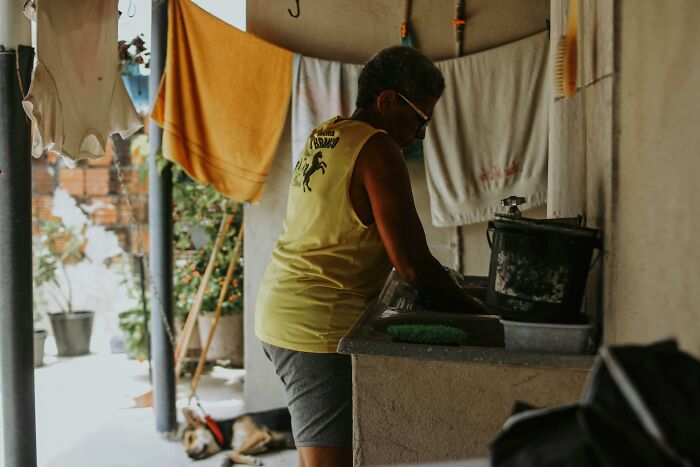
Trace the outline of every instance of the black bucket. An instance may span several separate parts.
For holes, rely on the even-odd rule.
[[[490,268],[486,300],[487,305],[497,310],[503,318],[518,321],[556,323],[578,323],[581,319],[580,308],[593,251],[600,243],[598,230],[566,224],[552,220],[540,220],[503,216],[488,223],[487,234],[491,248]]]

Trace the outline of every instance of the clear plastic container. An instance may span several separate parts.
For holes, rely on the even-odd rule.
[[[392,269],[379,295],[378,302],[382,309],[396,312],[412,310],[418,307],[420,302],[420,295],[417,289],[400,279],[396,270]]]
[[[379,305],[384,309],[388,309],[389,313],[393,313],[418,309],[422,309],[430,305],[429,301],[415,288],[401,279],[395,269],[392,269],[386,280],[382,290],[379,295],[378,300]],[[465,276],[454,270],[443,266],[455,283],[464,288]]]

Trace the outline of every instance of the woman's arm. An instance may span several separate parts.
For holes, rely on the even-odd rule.
[[[481,304],[463,292],[429,250],[422,225],[415,208],[408,171],[399,146],[385,134],[377,134],[370,139],[361,151],[356,162],[355,173],[362,182],[369,198],[375,221],[389,258],[402,279],[417,288],[445,311],[481,313],[485,312]]]

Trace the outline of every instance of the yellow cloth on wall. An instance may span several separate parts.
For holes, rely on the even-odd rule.
[[[259,201],[285,122],[291,89],[293,53],[239,30],[210,14],[189,0],[171,0],[169,4],[167,48],[165,69],[151,117],[163,128],[163,156],[182,166],[189,175],[200,182],[212,184],[218,192],[236,201]]]

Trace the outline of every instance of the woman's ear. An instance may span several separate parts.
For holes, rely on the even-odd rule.
[[[377,108],[378,113],[383,116],[387,115],[387,111],[394,105],[397,97],[395,90],[384,90],[377,96],[375,101]]]

